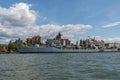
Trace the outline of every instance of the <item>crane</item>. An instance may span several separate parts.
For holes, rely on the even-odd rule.
[[[92,39],[89,35],[88,37],[91,41],[95,41],[95,37],[93,38]]]

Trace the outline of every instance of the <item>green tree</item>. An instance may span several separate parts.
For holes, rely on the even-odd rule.
[[[8,49],[9,51],[12,50],[16,50],[16,46],[11,40],[8,45]]]
[[[5,44],[0,44],[0,51],[4,48],[8,49],[7,48],[7,45]]]
[[[35,46],[33,44],[29,43],[28,42],[27,46],[31,47]]]

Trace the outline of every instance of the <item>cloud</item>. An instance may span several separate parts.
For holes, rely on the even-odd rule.
[[[31,6],[32,6],[31,4],[23,3],[18,3],[16,4],[15,4],[8,8],[4,8],[0,7],[0,43],[6,43],[10,41],[8,40],[14,40],[20,37],[20,38],[24,39],[28,37],[30,37],[35,35],[39,35],[43,38],[42,39],[52,38],[55,37],[58,32],[61,32],[64,38],[68,38],[74,40],[75,40],[76,36],[80,37],[79,36],[80,34],[84,34],[85,33],[90,29],[94,27],[92,25],[78,24],[71,24],[61,25],[53,24],[37,25],[36,22],[36,18],[41,16],[41,19],[39,20],[43,20],[42,21],[47,19],[47,17],[42,17],[42,16],[37,14],[37,11],[31,10]]]
[[[107,28],[116,26],[120,25],[120,22],[113,22],[115,23],[111,23],[103,26],[103,28]]]
[[[35,23],[36,19],[36,17],[37,13],[33,10],[30,10],[31,5],[24,3],[19,3],[15,4],[8,8],[4,8],[0,7],[0,20],[1,24],[7,26],[11,26],[22,27],[30,25],[34,23]]]
[[[61,32],[64,38],[67,38],[72,39],[76,37],[77,35],[79,38],[79,35],[84,33],[88,30],[92,28],[92,26],[90,25],[77,24],[75,25],[70,24],[66,25],[59,25],[47,24],[45,25],[35,25],[23,27],[12,27],[14,28],[3,27],[1,28],[0,33],[1,34],[0,37],[10,38],[12,39],[16,39],[20,37],[23,38],[32,37],[30,36],[38,35],[42,36],[42,39],[53,38],[59,33],[57,32]]]
[[[95,36],[95,39],[98,40],[102,40],[106,42],[107,43],[120,43],[120,37],[109,37],[103,38],[100,36]]]
[[[63,34],[63,38],[65,36],[68,38],[72,38],[70,36],[74,37],[72,36],[76,37],[74,36],[77,35],[85,33],[87,30],[92,28],[92,26],[90,25],[76,24],[77,25],[70,24],[64,25],[60,25],[46,24],[47,25],[43,25],[39,26],[40,30],[39,33],[40,31],[41,36],[48,37],[54,36],[53,37],[59,32],[61,32]]]
[[[120,37],[115,37],[113,38],[108,38],[102,39],[106,42],[115,43],[120,43]]]

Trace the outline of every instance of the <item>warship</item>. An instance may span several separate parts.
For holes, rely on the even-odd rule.
[[[89,53],[100,52],[100,50],[98,49],[60,49],[53,47],[39,47],[41,48],[37,47],[18,47],[17,49],[19,53]]]
[[[77,49],[71,49],[63,48],[65,49],[61,48],[49,47],[17,47],[18,52],[21,53],[92,53],[105,52],[118,52],[118,49],[100,49],[96,48],[92,49],[86,49],[88,48],[84,49],[81,48]]]

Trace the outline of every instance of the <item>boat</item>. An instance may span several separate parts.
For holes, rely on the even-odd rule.
[[[17,47],[18,52],[21,53],[91,53],[98,52],[101,50],[97,49],[60,49],[53,47]]]
[[[2,48],[1,53],[6,54],[8,52],[6,48],[4,46],[3,49]]]

